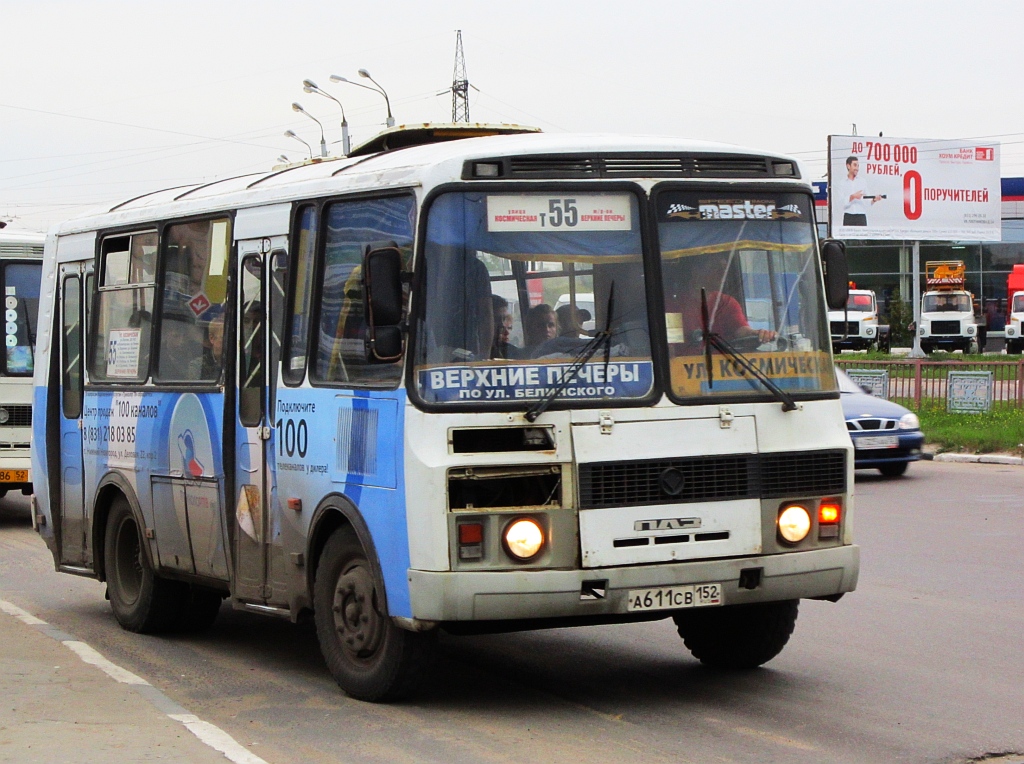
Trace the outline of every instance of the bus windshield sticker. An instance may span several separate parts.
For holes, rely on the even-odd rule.
[[[538,399],[548,394],[561,380],[561,375],[573,364],[569,363],[549,364],[467,365],[420,369],[419,374],[420,387],[425,400],[438,403],[461,401],[506,401]],[[630,361],[598,362],[585,363],[558,397],[579,400],[599,400],[609,398],[643,398],[653,387],[653,365],[651,361]]]
[[[134,378],[138,376],[141,329],[111,330],[109,334],[107,364],[107,376],[111,377]]]
[[[631,206],[631,196],[627,194],[599,194],[555,195],[531,194],[527,195],[488,195],[487,200],[487,231],[493,232],[566,231],[628,231],[632,229]]]

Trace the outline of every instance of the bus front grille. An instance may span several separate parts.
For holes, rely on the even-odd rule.
[[[32,410],[31,405],[20,405],[0,404],[0,427],[30,427],[32,423]],[[3,415],[6,410],[7,416]]]
[[[756,455],[752,454],[655,460],[596,463],[579,465],[580,508],[584,509],[762,498],[809,496],[844,493],[846,485],[845,450],[786,453]]]

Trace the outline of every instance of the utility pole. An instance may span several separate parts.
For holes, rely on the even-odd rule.
[[[452,89],[452,122],[470,122],[468,93],[469,88],[462,43],[461,30],[457,30],[457,37]]]

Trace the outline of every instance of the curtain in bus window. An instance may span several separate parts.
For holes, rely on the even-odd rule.
[[[369,362],[366,345],[367,327],[365,322],[362,283],[362,258],[369,247],[396,246],[402,251],[406,270],[410,268],[416,204],[411,196],[369,199],[332,204],[325,213],[326,237],[323,265],[321,301],[314,376],[318,381],[358,385],[395,385],[401,377],[401,363],[382,364]]]
[[[4,266],[0,278],[4,292],[5,358],[6,374],[14,376],[31,376],[34,366],[34,347],[36,338],[41,271],[41,265],[37,263],[14,263]]]
[[[190,222],[168,227],[161,275],[163,298],[160,313],[160,340],[156,378],[160,381],[219,381],[223,366],[224,307],[226,301],[228,256],[230,244],[230,225],[227,219]]]

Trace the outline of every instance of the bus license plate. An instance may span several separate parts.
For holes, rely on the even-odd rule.
[[[675,609],[723,605],[721,583],[708,583],[704,584],[629,590],[628,595],[627,612]]]
[[[899,444],[899,440],[898,436],[892,435],[890,436],[870,436],[855,438],[854,440],[855,448],[860,449],[898,448]]]
[[[18,469],[20,470],[0,470],[0,483],[27,483],[29,479],[28,474],[28,470]]]

